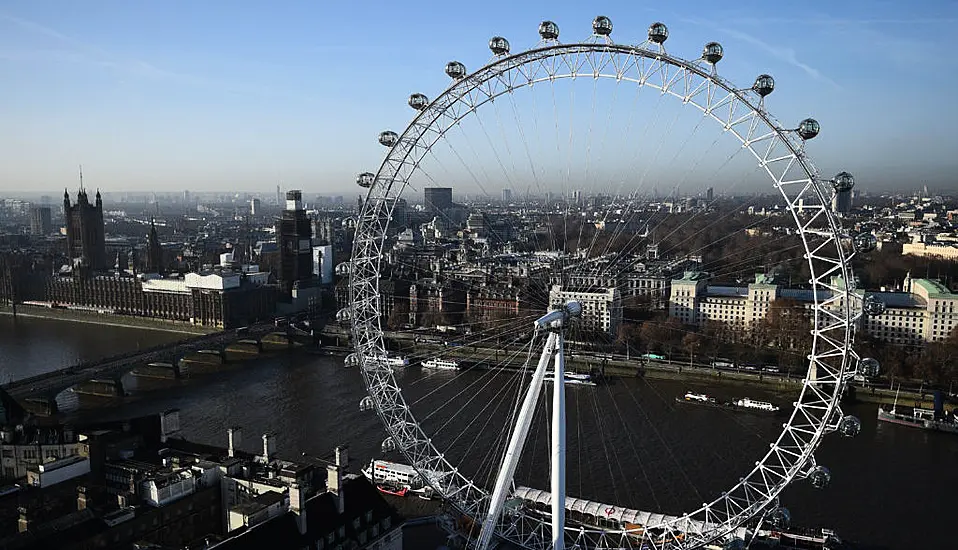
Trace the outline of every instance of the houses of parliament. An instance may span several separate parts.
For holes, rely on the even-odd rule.
[[[92,203],[82,183],[74,202],[66,190],[63,197],[63,219],[66,236],[65,248],[51,254],[19,249],[0,253],[0,305],[21,304],[134,316],[219,328],[242,326],[270,317],[275,310],[278,290],[276,285],[268,284],[268,274],[224,266],[183,274],[169,274],[155,223],[151,221],[144,258],[142,263],[134,247],[113,250],[108,254],[102,197],[98,190]]]

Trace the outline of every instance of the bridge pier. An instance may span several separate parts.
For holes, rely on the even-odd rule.
[[[295,339],[292,335],[284,332],[271,332],[263,337],[261,341],[261,346],[264,351],[284,350],[291,347],[302,346],[303,344]]]
[[[73,389],[75,394],[101,397],[123,397],[125,393],[120,379],[93,379],[75,385]]]
[[[131,372],[132,376],[147,378],[171,380],[179,379],[182,375],[179,367],[176,363],[160,362],[152,362],[148,364],[134,368]]]
[[[261,343],[254,339],[243,339],[227,345],[224,351],[224,355],[232,360],[244,360],[254,358],[260,354],[262,350]]]
[[[27,412],[38,416],[54,416],[59,412],[56,399],[55,397],[47,397],[29,397],[23,400],[22,405]]]

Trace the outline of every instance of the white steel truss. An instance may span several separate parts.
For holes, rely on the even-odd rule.
[[[815,464],[813,453],[825,433],[835,430],[842,415],[838,404],[845,382],[854,374],[859,359],[850,346],[857,311],[853,309],[849,259],[840,225],[828,208],[832,192],[805,154],[802,140],[777,122],[766,110],[760,97],[753,91],[739,89],[717,75],[704,61],[687,61],[665,53],[663,49],[605,43],[549,44],[513,55],[502,56],[452,84],[418,113],[389,151],[377,173],[358,219],[350,268],[350,309],[353,343],[370,397],[396,447],[417,470],[442,473],[434,489],[461,514],[476,519],[484,517],[490,495],[462,474],[435,447],[414,418],[391,369],[380,359],[386,356],[379,314],[379,271],[391,210],[432,146],[461,120],[497,98],[523,87],[564,78],[606,78],[652,88],[699,110],[747,148],[782,196],[801,237],[811,275],[813,342],[807,356],[809,364],[802,391],[783,430],[754,468],[720,496],[681,516],[654,515],[641,532],[576,523],[565,527],[566,546],[584,548],[693,548],[738,534],[743,523],[766,510],[790,481],[808,476]],[[505,512],[497,519],[499,536],[527,548],[551,548],[551,515],[531,508]]]

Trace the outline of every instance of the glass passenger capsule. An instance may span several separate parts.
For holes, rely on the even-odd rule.
[[[611,20],[607,16],[600,15],[595,18],[592,25],[594,34],[601,36],[608,36],[611,34],[613,27]]]
[[[813,487],[817,489],[824,489],[830,484],[831,478],[831,474],[828,468],[818,465],[809,473],[809,480]]]
[[[884,302],[874,295],[870,295],[864,300],[863,307],[865,314],[872,316],[879,316],[885,312],[886,306]]]
[[[391,452],[396,450],[396,445],[394,440],[392,437],[388,437],[384,439],[381,445],[381,451],[384,453]]]
[[[768,515],[768,520],[776,529],[787,529],[791,523],[791,518],[790,511],[786,508],[782,506],[776,506]]]
[[[509,54],[510,50],[510,45],[507,39],[500,36],[496,36],[491,38],[489,42],[489,47],[492,52],[496,55],[505,55]]]
[[[357,177],[357,184],[361,187],[366,188],[370,188],[375,178],[374,174],[367,172],[362,172]]]
[[[667,39],[669,34],[667,26],[659,21],[651,25],[648,30],[648,40],[657,44],[663,44]]]
[[[770,94],[774,90],[775,84],[773,77],[767,74],[763,74],[757,77],[753,85],[752,89],[763,98]]]
[[[850,173],[843,171],[835,176],[832,181],[832,185],[836,192],[844,192],[849,191],[854,187],[855,183],[854,177]]]
[[[817,136],[820,131],[820,125],[815,119],[807,118],[800,122],[797,132],[803,140],[808,140]]]
[[[372,410],[376,407],[371,396],[365,396],[360,402],[360,411],[364,412],[367,411]]]
[[[720,61],[724,54],[723,48],[719,42],[709,42],[704,47],[702,56],[704,60],[713,65]]]
[[[410,95],[408,102],[409,106],[416,110],[423,110],[427,106],[429,102],[428,98],[423,94],[419,93],[415,93]]]
[[[839,421],[838,430],[844,437],[853,437],[858,435],[861,431],[861,421],[856,416],[850,415],[846,415]]]
[[[868,358],[862,358],[859,363],[858,368],[858,372],[867,378],[872,378],[877,377],[880,373],[880,364],[878,360],[870,357]]]
[[[455,80],[461,79],[465,77],[467,73],[466,68],[461,62],[456,61],[452,61],[446,64],[445,70],[446,74],[451,78]]]
[[[861,233],[855,236],[854,241],[855,250],[862,253],[867,253],[873,251],[877,248],[877,239],[872,233]]]
[[[380,144],[387,147],[393,147],[398,140],[398,136],[395,132],[387,130],[380,133],[378,139]]]
[[[538,31],[540,36],[543,40],[554,40],[558,39],[559,33],[559,28],[557,24],[552,21],[541,21]]]

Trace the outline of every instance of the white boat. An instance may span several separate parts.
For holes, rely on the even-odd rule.
[[[459,370],[459,364],[455,361],[438,358],[427,360],[422,362],[421,366],[428,369],[447,370]]]
[[[405,367],[409,365],[409,360],[402,356],[387,356],[380,357],[380,361],[386,366],[397,368]]]
[[[743,398],[732,402],[733,405],[741,408],[757,410],[768,412],[778,412],[781,408],[768,402],[753,400],[749,398]]]
[[[684,398],[685,401],[701,402],[705,403],[714,402],[715,400],[707,395],[706,394],[696,393],[690,391],[685,393]]]
[[[567,385],[575,385],[596,386],[595,382],[592,381],[590,376],[572,373],[565,373],[564,382]],[[547,372],[543,378],[545,382],[554,383],[555,381],[555,373]]]
[[[396,488],[418,489],[424,486],[422,478],[418,472],[411,466],[405,464],[397,463],[381,460],[374,460],[362,470],[363,475],[372,482],[377,485],[384,485]]]
[[[435,492],[418,471],[409,465],[382,460],[372,460],[362,471],[363,475],[375,485],[386,492],[400,496],[406,496],[407,491],[412,492],[425,499],[430,499],[434,496]],[[432,482],[439,484],[447,475],[439,472],[427,471],[426,474]]]

